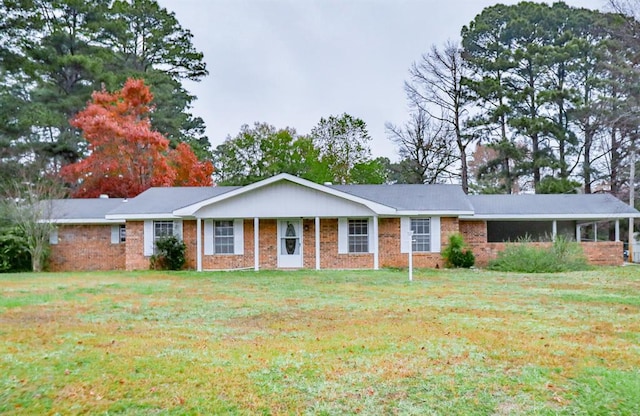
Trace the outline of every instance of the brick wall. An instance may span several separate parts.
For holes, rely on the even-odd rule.
[[[623,242],[605,241],[601,242],[581,242],[585,254],[590,264],[596,265],[619,266],[623,265]]]
[[[240,255],[232,254],[225,254],[203,255],[203,269],[208,270],[226,270],[246,268],[254,268],[254,225],[253,220],[244,220],[243,227],[244,249],[244,254]],[[196,248],[194,242],[193,246],[193,256],[194,260],[192,268],[196,268]],[[194,240],[195,242],[195,221],[192,220],[194,229]],[[204,246],[204,227],[202,227],[203,239],[203,248]],[[260,233],[264,232],[260,223]]]
[[[372,269],[374,265],[373,253],[358,253],[338,254],[338,219],[320,219],[320,242],[321,264],[321,269],[360,269],[358,268]]]
[[[126,261],[125,266],[126,270],[142,270],[149,269],[149,257],[144,256],[144,221],[126,221]]]
[[[315,246],[315,219],[303,219],[303,267],[310,269],[315,269],[316,265]]]
[[[117,270],[125,269],[125,243],[111,244],[111,225],[89,224],[85,225],[65,225],[58,227],[58,244],[51,245],[51,253],[49,267],[51,271],[72,271]]]
[[[149,268],[149,258],[143,255],[144,221],[128,221],[126,225],[127,235],[126,244],[111,244],[111,225],[72,225],[59,227],[59,244],[52,246],[50,269],[54,271],[79,270],[136,270]],[[476,264],[481,267],[486,266],[489,260],[495,258],[498,252],[505,249],[505,243],[487,243],[487,230],[485,221],[460,221],[456,218],[441,218],[441,245],[445,246],[451,233],[460,231],[476,256]],[[374,258],[372,253],[352,254],[338,254],[338,219],[320,219],[320,233],[321,269],[373,269]],[[400,218],[379,218],[379,267],[408,267],[408,253],[400,253]],[[254,268],[254,239],[253,220],[244,220],[244,255],[203,255],[203,269]],[[277,219],[262,219],[260,223],[260,269],[277,269]],[[622,265],[622,242],[582,242],[582,246],[590,263],[597,265]],[[315,220],[306,218],[303,222],[303,268],[315,268]],[[196,220],[183,221],[183,234],[187,247],[186,255],[187,259],[186,268],[196,269]],[[443,267],[443,262],[440,253],[414,253],[414,267]],[[543,246],[550,243],[535,243]]]
[[[408,267],[408,253],[400,253],[401,226],[399,218],[380,218],[379,223],[379,248],[380,258],[379,263],[380,267]],[[440,253],[423,253],[415,252],[413,255],[413,266],[419,268],[438,268],[443,267],[444,262]],[[441,228],[440,233],[441,243],[441,247],[445,246],[449,237],[452,233],[458,232],[458,218],[443,217],[440,221]]]

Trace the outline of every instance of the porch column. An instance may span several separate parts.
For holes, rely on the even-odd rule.
[[[259,218],[255,217],[254,218],[254,270],[257,271],[259,270],[259,236]]]
[[[557,236],[557,220],[553,220],[552,223],[552,241],[556,242],[555,241]]]
[[[379,268],[379,258],[378,253],[379,255],[378,238],[378,216],[374,214],[373,219],[373,244],[374,266],[374,270],[378,270]]]
[[[581,226],[578,224],[576,224],[576,241],[579,242],[581,241],[580,237],[581,231]]]
[[[620,240],[620,221],[618,218],[615,222],[615,242],[619,242]]]
[[[595,222],[593,223],[594,231],[594,242],[597,242],[598,240],[598,236],[597,223]]]
[[[196,218],[196,247],[197,253],[196,257],[197,267],[197,271],[200,272],[202,271],[202,222],[201,218]]]
[[[315,219],[315,223],[314,227],[315,233],[315,268],[316,270],[320,270],[321,266],[320,265],[320,218],[316,216]]]

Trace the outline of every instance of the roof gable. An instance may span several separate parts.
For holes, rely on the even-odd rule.
[[[391,207],[357,196],[342,192],[329,186],[320,185],[310,181],[288,174],[283,173],[261,181],[242,187],[240,187],[229,192],[204,200],[174,211],[174,214],[180,216],[193,216],[200,210],[205,207],[214,204],[218,204],[225,200],[237,197],[251,193],[279,182],[287,182],[298,185],[298,189],[306,189],[329,195],[362,205],[366,207],[376,214],[391,214],[395,213],[395,209]]]

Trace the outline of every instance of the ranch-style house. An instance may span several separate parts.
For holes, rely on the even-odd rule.
[[[384,267],[407,267],[409,250],[413,253],[413,267],[443,267],[443,261],[440,253],[452,233],[460,232],[476,256],[478,266],[483,266],[510,242],[528,234],[533,240],[551,241],[559,233],[580,241],[591,264],[622,265],[623,244],[620,240],[620,220],[640,217],[640,213],[609,194],[573,195],[466,195],[457,185],[321,185],[287,174],[280,174],[243,187],[229,186],[166,188],[152,188],[129,200],[112,198],[51,200],[52,220],[57,226],[50,236],[51,249],[50,266],[51,271],[90,270],[125,270],[148,269],[157,238],[168,235],[178,235],[187,245],[187,269],[206,270],[303,268],[318,269],[376,269]]]

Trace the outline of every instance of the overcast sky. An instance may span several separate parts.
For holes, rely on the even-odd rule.
[[[194,46],[203,53],[210,75],[200,83],[186,83],[187,90],[198,97],[193,112],[205,120],[208,136],[214,149],[228,136],[237,134],[244,123],[267,122],[279,128],[291,127],[306,135],[321,118],[346,113],[365,120],[372,139],[373,156],[386,156],[396,160],[396,148],[387,138],[384,126],[386,122],[401,124],[408,118],[403,83],[407,78],[409,66],[434,44],[440,45],[449,39],[459,40],[460,30],[485,8],[499,2],[488,0],[159,0],[160,5],[175,13],[181,25],[192,32]],[[605,0],[566,0],[569,5],[595,9],[603,7]],[[505,4],[514,4],[518,1],[501,1]]]

